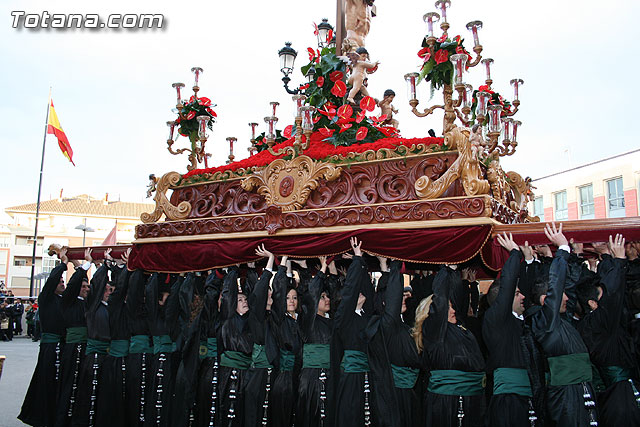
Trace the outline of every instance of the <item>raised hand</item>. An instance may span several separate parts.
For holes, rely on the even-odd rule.
[[[378,261],[379,259],[380,268],[382,272],[386,272],[389,271],[388,264],[388,258],[380,256],[377,256]]]
[[[529,246],[528,241],[525,241],[525,244],[522,246],[520,246],[520,249],[523,254],[525,258],[525,260],[531,260],[534,258],[533,254],[533,250],[531,246]]]
[[[606,254],[610,254],[609,247],[607,243],[605,242],[594,242],[593,241],[592,246],[595,252],[600,255]]]
[[[122,255],[121,258],[125,265],[128,263],[128,259],[130,255],[131,251],[132,253],[132,248],[128,248]]]
[[[327,267],[327,256],[320,256],[319,259],[321,264],[321,268],[320,270],[324,273],[326,273]]]
[[[625,245],[625,240],[622,234],[616,234],[615,239],[610,234],[609,238],[609,242],[608,246],[611,253],[615,258],[619,258],[624,259],[626,258]]]
[[[64,248],[61,248],[58,254],[60,259],[62,263],[67,264],[69,263],[69,258],[68,260],[67,252],[68,248],[66,247],[62,247]]]
[[[113,261],[113,257],[111,256],[112,248],[108,248],[105,252],[104,255],[104,259],[109,261]],[[91,262],[91,261],[87,259],[87,261]],[[86,260],[86,257],[85,258]]]
[[[505,231],[502,235],[498,234],[496,237],[496,239],[500,245],[508,251],[514,250],[520,250],[519,246],[516,244],[511,233],[507,236],[506,232]]]
[[[536,253],[540,256],[551,257],[553,256],[551,250],[548,245],[537,245],[535,248]]]
[[[547,223],[544,230],[547,237],[552,243],[559,247],[565,245],[569,244],[567,239],[562,232],[562,223],[560,223],[559,228],[556,228],[555,222],[550,223],[552,224]]]
[[[273,254],[265,248],[264,244],[258,246],[255,252],[257,256],[268,258],[273,256]]]
[[[350,240],[351,246],[354,252],[355,257],[356,256],[362,256],[361,246],[362,242],[363,241],[358,241],[357,237],[352,237]]]
[[[576,243],[572,237],[570,240],[570,242],[571,246],[575,254],[582,254],[584,250],[584,246],[583,243]]]

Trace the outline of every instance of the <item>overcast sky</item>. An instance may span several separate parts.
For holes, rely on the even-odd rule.
[[[166,150],[167,120],[174,119],[175,94],[170,83],[180,81],[192,86],[191,66],[203,67],[200,95],[213,99],[219,118],[207,143],[215,164],[222,164],[228,153],[227,136],[238,137],[236,158],[246,157],[250,133],[248,123],[255,120],[263,132],[270,101],[280,101],[278,129],[293,122],[293,102],[282,88],[277,51],[289,40],[299,52],[296,67],[307,64],[306,47],[315,45],[312,23],[326,17],[334,24],[336,1],[274,0],[187,2],[112,0],[108,2],[3,0],[0,5],[0,57],[2,61],[0,114],[3,118],[0,208],[35,201],[49,87],[53,86],[53,98],[58,116],[74,151],[75,168],[61,155],[53,136],[48,136],[43,185],[43,200],[57,196],[62,187],[66,196],[85,193],[130,201],[143,201],[149,173],[186,172],[187,156],[173,156]],[[451,0],[449,35],[461,34],[469,51],[474,43],[464,24],[477,18],[485,23],[480,35],[484,56],[493,58],[494,89],[511,99],[510,78],[519,77],[525,81],[521,94],[519,145],[516,155],[503,159],[503,167],[534,178],[639,147],[634,106],[637,89],[640,2],[633,0],[611,2],[579,1]],[[377,0],[378,17],[374,18],[367,46],[373,60],[381,60],[379,71],[370,77],[369,92],[379,98],[387,87],[396,90],[395,104],[403,137],[425,137],[429,128],[442,132],[442,113],[420,119],[410,114],[403,74],[418,70],[417,52],[425,32],[422,14],[435,10],[430,1],[404,0]],[[11,10],[32,13],[96,13],[105,18],[110,14],[161,13],[165,18],[163,30],[34,30],[12,28]],[[466,79],[476,87],[484,81],[484,72],[477,66]],[[441,101],[436,97],[429,102],[427,85],[423,86],[420,107]],[[294,84],[303,82],[298,70],[292,77]]]

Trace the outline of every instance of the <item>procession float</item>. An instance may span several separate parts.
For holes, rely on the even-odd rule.
[[[349,0],[339,3],[335,29],[325,18],[315,29],[319,46],[307,48],[309,62],[300,68],[307,81],[294,89],[289,88],[297,54],[289,42],[278,52],[284,85],[297,109],[292,122],[278,130],[277,103],[272,101],[264,134],[256,134],[257,123],[249,123],[251,142],[248,158],[238,160],[234,153],[235,138],[227,138],[231,151],[225,164],[211,158],[206,149],[208,134],[216,120],[215,105],[199,91],[203,69],[194,66],[193,95],[185,95],[184,83],[174,83],[177,116],[168,123],[167,149],[171,154],[188,156],[186,171],[174,171],[151,176],[147,195],[155,201],[155,210],[142,215],[127,266],[154,272],[177,273],[207,270],[256,260],[255,248],[262,243],[274,253],[300,258],[342,254],[350,249],[348,237],[357,236],[368,253],[402,260],[420,270],[426,265],[473,263],[489,276],[500,270],[507,254],[492,238],[504,230],[531,244],[546,243],[542,224],[528,213],[527,203],[533,199],[531,180],[519,172],[503,170],[500,160],[517,152],[519,122],[516,118],[520,104],[519,91],[524,82],[518,78],[511,80],[512,100],[494,90],[491,74],[493,59],[484,57],[479,35],[482,21],[467,22],[465,34],[452,31],[447,15],[452,2],[437,0],[434,11],[425,13],[426,35],[414,43],[422,66],[404,76],[411,110],[418,117],[443,114],[441,137],[434,132],[421,138],[402,138],[394,112],[394,91],[388,90],[379,100],[367,92],[368,78],[374,78],[379,65],[370,59],[365,42],[375,10],[372,0]],[[612,232],[623,232],[629,241],[640,239],[638,218],[566,221],[564,230],[578,242],[605,241]],[[443,103],[422,108],[417,95],[419,85],[428,86],[432,94],[441,91]],[[484,84],[473,88],[466,76],[477,69],[485,75]],[[83,248],[70,248],[69,257],[82,258]],[[115,257],[129,246],[112,247]],[[95,247],[96,258],[107,247]]]

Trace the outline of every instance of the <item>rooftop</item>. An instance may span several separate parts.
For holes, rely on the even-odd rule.
[[[127,218],[138,219],[143,212],[149,212],[154,209],[154,205],[149,203],[137,203],[117,201],[108,201],[108,199],[94,198],[88,195],[85,194],[72,197],[66,197],[44,201],[40,202],[40,214],[62,214],[77,215],[96,216],[114,218]],[[9,207],[5,209],[6,213],[11,216],[16,213],[36,213],[36,203],[30,203],[17,206]]]

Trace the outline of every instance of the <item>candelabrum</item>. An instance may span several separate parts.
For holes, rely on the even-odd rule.
[[[233,137],[227,137],[226,139],[229,143],[230,150],[229,153],[230,153],[226,162],[227,164],[232,163],[235,158],[233,151],[234,144],[237,140],[237,138]]]
[[[248,124],[250,125],[251,131],[250,147],[248,147],[249,155],[252,156],[256,153],[257,149],[256,144],[256,130],[255,130],[258,125],[258,123],[252,122]]]
[[[176,91],[176,110],[178,114],[178,120],[165,122],[169,129],[169,138],[167,139],[168,151],[174,155],[179,155],[186,152],[189,153],[188,159],[190,163],[187,167],[188,170],[193,170],[197,168],[199,163],[203,163],[206,169],[208,166],[208,159],[212,155],[205,152],[205,146],[208,136],[206,131],[210,121],[214,116],[207,113],[196,116],[194,110],[188,114],[182,114],[185,108],[186,102],[182,97],[182,90],[186,85],[183,83],[173,83],[172,86]],[[180,133],[175,131],[179,123],[195,119],[197,123],[197,133],[195,130],[189,137],[191,144],[191,148],[184,148],[174,149],[173,145],[176,141]],[[190,70],[194,73],[193,95],[192,99],[198,103],[199,79],[204,69],[198,67],[194,67]],[[209,108],[204,105],[203,108]]]
[[[517,145],[517,130],[521,122],[510,118],[518,112],[519,104],[519,88],[524,82],[520,79],[513,79],[510,83],[514,90],[513,109],[503,107],[504,100],[492,90],[491,67],[494,61],[489,58],[482,59],[483,46],[479,42],[478,31],[483,25],[481,21],[471,21],[466,26],[473,36],[475,59],[465,51],[458,47],[455,54],[446,54],[453,67],[452,81],[442,84],[443,104],[430,106],[422,111],[418,110],[419,101],[416,87],[421,76],[417,73],[409,73],[404,76],[408,89],[409,103],[414,114],[419,117],[425,117],[440,109],[444,110],[443,127],[443,135],[449,132],[456,127],[456,118],[466,127],[477,125],[482,127],[485,151],[485,155],[513,155]],[[436,44],[447,40],[450,25],[447,19],[447,10],[451,4],[450,0],[439,0],[434,5],[441,13],[433,12],[426,13],[423,18],[427,26],[427,34],[425,38],[425,63],[433,54],[438,64],[442,62],[434,48]],[[475,91],[473,86],[464,82],[465,71],[480,64],[484,66],[486,75],[485,84]],[[444,34],[438,39],[434,34],[434,25],[441,20],[440,28]],[[458,96],[454,100],[454,90]],[[476,113],[470,118],[471,112]],[[475,104],[475,110],[471,110]]]
[[[313,118],[316,108],[312,106],[305,105],[306,96],[301,94],[295,94],[292,98],[296,106],[296,115],[294,120],[295,126],[295,134],[292,146],[287,146],[276,151],[272,148],[275,142],[275,135],[274,126],[278,119],[275,116],[275,108],[278,103],[270,103],[273,107],[273,115],[265,117],[265,121],[268,125],[268,131],[266,135],[267,150],[274,156],[289,155],[293,158],[302,154],[304,150],[309,149],[310,139],[314,127]],[[306,136],[304,142],[302,140],[302,135]]]

